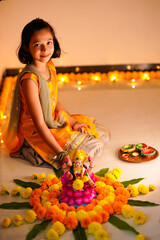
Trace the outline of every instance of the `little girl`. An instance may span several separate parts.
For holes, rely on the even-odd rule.
[[[51,59],[54,58],[60,57],[61,53],[60,46],[53,29],[48,23],[41,19],[37,18],[28,23],[24,28],[22,32],[21,44],[18,53],[19,60],[26,65],[18,77],[16,84],[8,129],[8,130],[4,138],[6,146],[12,157],[17,156],[28,160],[34,165],[39,165],[45,161],[58,170],[61,166],[62,162],[65,157],[69,158],[68,165],[72,164],[68,155],[71,150],[78,148],[83,150],[93,158],[94,156],[98,155],[102,152],[104,141],[109,140],[109,133],[104,133],[95,126],[92,119],[83,115],[71,115],[66,111],[57,98],[57,86],[56,71],[53,63]]]

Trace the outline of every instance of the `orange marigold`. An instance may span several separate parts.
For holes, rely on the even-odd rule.
[[[48,189],[52,184],[52,182],[48,180],[47,180],[43,182],[42,181],[41,187],[42,185],[41,189],[42,188]]]
[[[33,207],[33,209],[35,212],[42,207],[42,204],[40,203],[36,203]]]
[[[98,200],[96,199],[92,199],[90,203],[94,205],[94,206],[98,204]]]
[[[77,228],[78,224],[78,220],[73,216],[67,216],[64,221],[64,223],[66,227],[67,228],[71,230],[73,230]]]
[[[51,181],[52,185],[55,184],[57,184],[59,181],[60,180],[56,177],[54,177]]]
[[[125,196],[120,194],[121,195],[116,196],[115,201],[120,202],[124,203],[122,204],[127,204],[128,200],[129,199]]]
[[[109,218],[109,213],[106,211],[103,211],[99,212],[99,214],[102,218],[103,220],[103,222],[107,222]]]
[[[117,201],[113,203],[112,206],[114,210],[114,211],[117,215],[120,214],[121,214],[121,210],[123,205],[125,205],[121,202],[117,202]]]
[[[70,206],[70,208],[68,205],[69,209],[68,211],[76,211],[76,208],[74,206]]]
[[[103,204],[103,209],[109,213],[110,215],[114,213],[114,212],[113,208],[111,204],[105,204],[104,206]]]
[[[59,206],[59,200],[57,198],[53,198],[49,200],[52,204],[52,205],[56,205]]]
[[[53,190],[49,193],[47,197],[49,198],[47,199],[50,199],[55,198],[60,196],[60,191],[56,189],[54,190]]]
[[[121,195],[119,194],[126,196],[128,199],[130,197],[130,193],[129,193],[128,189],[126,189],[123,187],[118,187],[115,191],[116,196],[117,195]]]
[[[67,203],[60,203],[59,206],[59,208],[65,211],[66,211],[66,214],[69,210],[69,207]]]
[[[92,222],[91,218],[87,216],[88,217],[86,217],[81,220],[81,227],[84,228],[88,228],[89,224]]]
[[[31,192],[31,196],[30,197],[36,196],[39,197],[42,195],[42,189],[40,188],[39,188],[35,189],[35,190]]]
[[[53,208],[51,208],[47,210],[46,215],[46,219],[51,219],[57,215],[57,210]]]
[[[106,185],[108,185],[112,186],[114,182],[109,178],[106,178],[105,181]]]
[[[97,197],[98,200],[103,200],[104,198],[105,197],[101,194],[100,193]]]
[[[96,214],[91,217],[92,222],[97,222],[102,223],[103,221],[102,216],[100,214]]]
[[[117,181],[113,182],[112,186],[116,189],[119,187],[125,188],[124,187],[124,186],[121,182]]]
[[[78,208],[77,206],[76,212],[78,212],[80,210],[84,210],[85,212],[85,207],[83,206],[79,206]]]
[[[106,182],[105,181],[107,180],[105,178],[101,177],[95,175],[97,179],[96,181]]]
[[[54,216],[52,220],[52,224],[57,221],[62,222],[60,223],[64,223],[65,217],[63,215],[57,214],[59,215]]]
[[[94,206],[94,205],[90,203],[91,204],[89,204],[85,206],[85,210],[86,212],[91,211],[93,210]]]
[[[30,198],[30,202],[29,203],[31,207],[32,205],[32,208],[35,204],[40,203],[40,198],[37,196],[33,196],[35,197]]]
[[[37,219],[42,220],[46,219],[45,218],[46,212],[47,212],[46,208],[42,207],[38,209],[37,209],[36,213],[37,215]]]

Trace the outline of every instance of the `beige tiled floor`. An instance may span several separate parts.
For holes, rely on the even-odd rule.
[[[59,90],[59,99],[70,113],[80,113],[95,117],[97,121],[98,121],[109,128],[111,132],[111,138],[110,142],[99,159],[96,163],[95,171],[99,170],[104,167],[108,167],[111,169],[117,167],[122,169],[122,173],[120,181],[143,177],[144,179],[141,183],[146,185],[153,184],[156,186],[156,190],[146,195],[135,198],[138,199],[159,203],[160,205],[160,156],[154,160],[142,163],[130,163],[120,160],[117,155],[119,148],[124,145],[131,143],[138,143],[143,142],[154,147],[160,152],[160,94],[159,81],[154,84],[149,84],[147,83],[140,87],[133,89],[130,87],[112,87],[108,88],[104,86],[88,88],[82,88],[81,92],[74,88],[68,88]],[[0,165],[0,185],[8,185],[10,190],[15,186],[12,179],[17,178],[25,181],[29,181],[31,175],[35,172],[39,173],[44,172],[47,174],[52,172],[52,168],[35,168],[25,161],[18,159],[12,159],[2,150]],[[135,226],[132,219],[126,220],[129,224],[136,228],[136,230],[146,235],[148,240],[160,240],[160,207],[135,207],[135,209],[143,211],[147,216],[147,222],[143,225],[139,226]],[[6,240],[10,239],[15,240],[23,240],[28,232],[33,226],[29,224],[25,224],[19,228],[0,229],[0,240]],[[108,232],[110,237],[114,240],[124,239],[131,240],[135,239],[135,235],[131,233],[118,230],[107,222],[104,227]],[[7,216],[12,217],[17,213],[25,214],[26,210],[0,210],[0,220]],[[21,201],[6,195],[5,197],[0,197],[0,202]],[[71,232],[67,231],[60,239],[73,239],[73,236]],[[43,233],[35,239],[45,238]],[[93,239],[90,235],[89,239]]]

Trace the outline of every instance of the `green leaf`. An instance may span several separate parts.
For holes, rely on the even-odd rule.
[[[104,177],[104,176],[109,170],[109,168],[104,168],[99,171],[94,174],[100,177]]]
[[[29,205],[29,202],[11,202],[9,203],[4,203],[0,205],[0,208],[5,209],[28,209],[32,207]]]
[[[139,234],[139,232],[137,231],[131,226],[127,223],[116,216],[112,215],[111,215],[109,219],[109,222],[116,227],[121,230],[131,231],[132,232],[136,234]]]
[[[30,240],[34,239],[37,235],[39,233],[44,230],[45,230],[49,223],[50,222],[52,221],[50,220],[45,220],[39,224],[34,225],[30,232],[27,234],[26,239],[26,240]]]
[[[75,240],[87,240],[87,238],[84,228],[81,227],[80,223],[79,223],[77,228],[74,230],[73,231],[73,235],[74,233]]]
[[[152,202],[147,201],[135,200],[129,199],[128,202],[129,205],[134,206],[158,206],[160,205]]]
[[[14,182],[18,185],[25,188],[30,187],[34,190],[34,189],[42,187],[41,186],[41,185],[34,182],[26,182],[18,179],[14,179]]]
[[[58,169],[58,170],[54,168],[54,171],[56,175],[58,178],[62,177],[63,173],[63,172],[62,168]]]
[[[120,182],[124,185],[125,189],[129,184],[135,184],[139,182],[145,178],[136,178],[138,179],[134,179],[126,181]]]

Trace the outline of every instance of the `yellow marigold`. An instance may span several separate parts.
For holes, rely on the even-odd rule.
[[[59,212],[60,208],[56,205],[53,205],[52,208],[56,209],[59,214]]]
[[[63,233],[64,233],[66,229],[64,225],[64,224],[59,221],[55,221],[57,222],[54,222],[51,228],[55,230],[58,234],[59,235],[63,235]]]
[[[19,227],[17,226],[21,226],[23,224],[24,220],[22,216],[18,214],[17,214],[13,217],[12,221],[13,225]]]
[[[119,168],[114,168],[113,171],[116,171],[120,174],[122,174],[122,170]]]
[[[79,179],[75,179],[77,180],[74,180],[73,184],[73,188],[76,190],[82,190],[84,185],[83,181]]]
[[[145,240],[146,239],[145,235],[141,234],[139,234],[136,236],[136,240]]]
[[[103,229],[103,228],[102,224],[101,224],[97,222],[91,222],[93,223],[89,224],[88,229],[88,233],[90,234],[94,234],[97,230],[102,229]]]
[[[57,184],[59,187],[59,189],[62,189],[62,182],[60,180]]]
[[[149,191],[153,191],[157,188],[152,184],[150,184],[149,187]]]
[[[20,196],[21,188],[22,187],[19,186],[15,187],[15,188],[11,190],[11,195],[14,196]]]
[[[114,193],[115,191],[114,187],[109,185],[106,186],[107,191],[108,189],[109,191]]]
[[[69,154],[71,160],[74,161],[75,161],[77,157],[78,159],[83,161],[83,162],[87,159],[87,155],[86,152],[80,149],[73,149]]]
[[[101,205],[97,205],[92,209],[98,213],[102,211],[103,211],[103,206]]]
[[[66,211],[65,211],[61,209],[59,209],[58,211],[58,215],[59,214],[63,216],[66,217]]]
[[[89,211],[88,214],[89,217],[93,217],[92,216],[97,214],[97,212],[93,210],[91,211]]]
[[[108,173],[112,173],[110,174],[115,175],[113,176],[117,179],[119,179],[121,174],[117,171],[113,170],[110,172]]]
[[[103,198],[110,204],[113,204],[115,200],[115,193],[114,195],[110,193],[107,197]]]
[[[141,183],[138,187],[138,189],[139,193],[143,194],[147,194],[149,192],[149,188],[146,186],[142,184]]]
[[[133,216],[135,212],[134,208],[131,206],[127,204],[123,205],[122,209],[121,212],[122,210],[122,214],[125,218],[129,218],[133,217]]]
[[[114,182],[115,180],[116,182],[116,177],[111,173],[109,173],[105,175],[105,177],[110,179],[110,180]]]
[[[100,230],[95,231],[94,235],[96,240],[110,240],[109,236],[107,232],[108,231],[106,231],[103,229],[98,229]]]
[[[108,201],[104,200],[100,200],[98,203],[98,205],[104,206],[104,205],[108,203]]]
[[[138,190],[134,185],[130,184],[127,186],[127,188],[129,192],[131,197],[135,197],[139,195],[139,191]]]
[[[36,180],[37,180],[38,176],[37,173],[34,173],[31,177],[31,179]]]
[[[45,177],[45,173],[41,173],[38,175],[37,182],[44,182]]]
[[[21,193],[21,197],[25,199],[30,198],[31,192],[32,192],[32,188],[28,187],[22,192]]]
[[[31,223],[35,222],[37,215],[34,210],[28,210],[25,215],[25,218],[26,222]]]
[[[59,184],[54,184],[49,187],[49,191],[53,190],[57,190],[55,189],[60,190],[61,189]]]
[[[87,182],[89,180],[88,176],[83,176],[82,180],[83,182]]]
[[[72,216],[77,217],[77,215],[75,211],[69,211],[67,215],[68,216]]]
[[[46,202],[48,201],[48,197],[43,196],[41,199],[41,203],[42,205]]]
[[[136,211],[133,216],[134,223],[138,225],[140,224],[144,224],[146,221],[146,216],[143,212],[139,211]]]
[[[106,187],[106,184],[105,183],[100,181],[96,181],[96,183],[95,181],[96,187]]]
[[[8,217],[7,217],[3,220],[2,225],[4,228],[8,228],[11,224],[11,219]]]
[[[46,236],[47,240],[58,240],[59,239],[59,235],[58,234],[55,230],[51,228],[51,229],[48,230],[46,234]]]
[[[79,210],[78,212],[77,210],[76,217],[78,221],[80,221],[84,218],[88,216],[88,213],[87,212],[83,210]]]
[[[8,186],[3,186],[3,188],[2,188],[0,193],[1,195],[5,195],[5,194],[9,195],[8,188]]]
[[[47,180],[51,181],[57,176],[54,174],[48,174],[45,178],[45,182]]]
[[[50,193],[49,192],[48,190],[44,190],[42,193],[41,197],[43,198],[44,197],[48,197],[46,196]]]
[[[46,201],[45,203],[44,201],[43,207],[47,209],[47,210],[51,208],[52,207],[52,203],[50,201]]]

